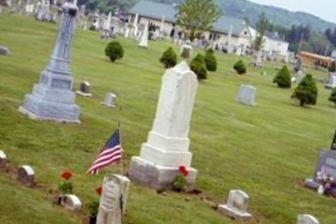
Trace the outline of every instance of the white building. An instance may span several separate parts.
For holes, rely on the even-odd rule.
[[[251,48],[251,46],[256,37],[257,33],[255,29],[247,26],[244,21],[239,19],[222,16],[213,24],[212,30],[203,33],[205,39],[214,43],[219,44],[228,49],[229,49],[229,53],[237,52],[242,55]],[[138,23],[143,25],[148,23],[157,27],[162,27],[163,31],[166,36],[172,36],[172,29],[174,28],[174,34],[175,36],[179,29],[175,25],[177,18],[176,19],[177,12],[177,8],[173,5],[151,2],[143,0],[133,6],[129,12],[131,19],[130,23],[133,23],[136,16],[138,13]],[[275,34],[267,33],[264,41],[263,50],[265,54],[275,55],[279,55],[286,58],[289,44],[276,35]],[[161,25],[164,20],[164,26]]]

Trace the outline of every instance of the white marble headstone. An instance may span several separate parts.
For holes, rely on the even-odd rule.
[[[332,75],[331,75],[328,80],[328,81],[325,86],[325,88],[335,88],[336,86],[336,76]]]
[[[159,99],[153,126],[148,136],[147,142],[142,145],[140,156],[132,158],[130,174],[131,179],[138,182],[156,189],[166,189],[171,187],[178,172],[178,166],[183,165],[188,169],[189,173],[187,180],[191,186],[196,180],[197,171],[191,167],[192,154],[189,150],[189,146],[190,142],[189,138],[190,122],[198,84],[197,76],[192,72],[185,60],[173,68],[167,70],[162,78],[162,82]]]
[[[80,211],[82,207],[82,204],[80,200],[76,195],[70,194],[66,194],[62,202],[62,206],[67,209],[74,211]]]
[[[218,211],[223,214],[235,219],[242,220],[246,220],[252,217],[252,215],[247,212],[248,203],[249,197],[246,193],[240,190],[231,190],[229,194],[229,197],[226,204],[224,205],[219,205],[218,207]]]
[[[127,177],[119,175],[109,175],[104,178],[103,188],[101,197],[100,202],[99,211],[97,217],[97,224],[122,224],[122,217],[125,213],[129,187],[130,181]]]
[[[314,216],[307,214],[300,214],[302,215],[298,215],[297,220],[297,224],[319,224],[319,222]]]
[[[238,102],[246,105],[253,106],[255,103],[256,88],[250,85],[241,85],[238,92],[237,98],[236,98]]]
[[[114,93],[107,93],[105,97],[104,103],[103,101],[102,104],[108,107],[115,107],[115,101],[117,97]]]
[[[149,38],[148,27],[149,27],[148,22],[147,22],[142,33],[141,38],[140,36],[140,41],[138,46],[144,48],[148,48],[148,36]]]

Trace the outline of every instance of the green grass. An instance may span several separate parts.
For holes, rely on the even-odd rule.
[[[97,149],[109,136],[117,125],[116,120],[120,120],[122,125],[123,144],[126,154],[124,169],[128,169],[131,156],[137,155],[151,128],[155,112],[162,76],[164,69],[158,60],[164,50],[172,44],[165,42],[151,42],[148,50],[138,48],[135,41],[118,38],[126,50],[124,59],[112,65],[104,55],[105,41],[100,40],[98,33],[77,30],[74,38],[72,64],[75,90],[81,81],[86,80],[92,83],[94,98],[76,98],[81,108],[81,125],[67,125],[29,120],[17,112],[25,94],[30,93],[48,61],[55,41],[57,29],[56,25],[35,22],[32,18],[2,14],[0,18],[0,45],[8,46],[14,54],[9,57],[0,57],[0,148],[6,152],[13,165],[30,164],[35,169],[41,188],[33,190],[22,187],[5,174],[0,173],[0,219],[2,224],[17,223],[81,223],[80,217],[53,206],[50,191],[54,192],[60,180],[59,173],[66,168],[74,172],[75,192],[85,204],[97,198],[94,189],[101,184],[105,172],[95,177],[89,177],[84,174],[96,156]],[[302,108],[289,98],[293,90],[280,89],[271,83],[273,76],[282,64],[266,64],[264,70],[249,68],[246,76],[235,75],[232,66],[239,58],[220,54],[218,58],[218,72],[209,74],[209,80],[200,83],[194,108],[190,131],[191,144],[190,149],[193,153],[193,165],[199,172],[197,184],[211,200],[218,203],[225,201],[230,189],[242,189],[250,195],[249,211],[255,216],[250,223],[279,224],[295,223],[298,213],[312,213],[324,224],[336,223],[334,212],[335,199],[320,196],[303,187],[304,178],[313,176],[318,150],[324,147],[329,147],[336,121],[336,108],[327,100],[330,93],[319,84],[318,104],[311,108]],[[129,224],[224,223],[237,223],[220,215],[196,196],[171,193],[166,196],[158,195],[155,191],[132,184],[129,194],[125,223]],[[256,107],[251,108],[236,103],[235,97],[240,84],[251,84],[257,87]],[[118,94],[117,109],[104,108],[100,103],[108,90]],[[314,75],[321,77],[324,73],[312,71]],[[267,71],[268,76],[260,76],[263,70]],[[111,168],[117,173],[119,168]]]

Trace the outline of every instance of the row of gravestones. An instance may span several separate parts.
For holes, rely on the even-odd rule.
[[[102,194],[100,200],[99,207],[99,211],[97,217],[97,224],[118,223],[122,223],[121,221],[126,209],[126,205],[130,181],[127,177],[119,175],[113,174],[114,175],[109,175],[104,178]],[[23,165],[18,168],[17,175],[17,180],[25,186],[29,187],[33,187],[36,185],[35,178],[35,173],[32,167],[28,165]],[[82,202],[76,195],[72,194],[67,194],[60,197],[59,204],[65,208],[72,211],[80,211],[82,208]],[[0,150],[0,170],[5,170],[8,166],[8,162],[6,154]]]
[[[240,190],[231,190],[226,204],[220,204],[217,208],[217,209],[220,213],[233,219],[238,220],[245,221],[251,218],[252,216],[251,214],[247,212],[248,203],[249,197],[246,193]],[[300,214],[297,218],[297,224],[319,224],[319,222],[314,216],[307,214]]]
[[[92,97],[91,86],[91,84],[89,82],[85,81],[80,84],[80,89],[77,91],[75,92],[79,95],[85,97]],[[117,97],[114,93],[107,93],[105,97],[104,103],[103,101],[102,104],[108,107],[115,107],[115,101]]]
[[[22,184],[27,187],[32,187],[36,186],[35,176],[35,172],[33,168],[31,166],[27,165],[23,165],[18,167],[17,172],[16,179]],[[64,195],[64,199],[62,201],[61,205],[69,210],[78,211],[82,208],[82,204],[79,198],[75,195],[71,194],[66,194],[68,195]],[[6,154],[2,151],[0,149],[0,170],[6,170],[8,166],[8,160]]]

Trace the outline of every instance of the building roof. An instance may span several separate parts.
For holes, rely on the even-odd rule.
[[[330,57],[320,55],[308,52],[302,51],[299,53],[299,57],[308,57],[313,58],[318,60],[329,61],[329,62],[334,60]]]
[[[265,36],[273,40],[281,42],[287,42],[282,38],[281,38],[279,34],[276,32],[274,32],[266,31]]]
[[[158,20],[162,20],[163,16],[165,17],[165,20],[174,23],[178,20],[176,16],[178,12],[176,8],[172,5],[141,0],[141,1],[134,5],[128,13],[135,14],[139,13],[140,16],[142,16]],[[221,16],[213,25],[212,31],[229,34],[232,25],[232,35],[236,36],[240,36],[241,33],[246,27],[243,20],[238,19],[229,17]]]
[[[222,16],[213,24],[212,31],[215,31],[228,34],[230,33],[231,28],[232,26],[232,35],[236,36],[240,36],[242,32],[246,27],[246,26],[243,20],[238,19],[229,17]]]
[[[165,21],[167,21],[175,23],[177,19],[176,17],[177,11],[173,5],[159,3],[146,1],[142,0],[133,6],[130,11],[131,14],[137,14],[137,13],[142,16],[148,17],[153,19],[162,20],[163,16],[165,19]]]

